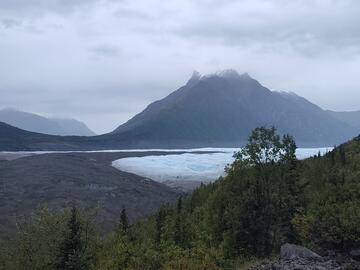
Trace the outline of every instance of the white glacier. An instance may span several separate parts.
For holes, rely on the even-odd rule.
[[[228,148],[210,148],[206,149],[195,149],[198,151],[213,151],[217,153],[195,153],[175,154],[155,156],[133,157],[120,159],[113,162],[113,166],[120,170],[132,173],[152,179],[159,182],[170,181],[199,181],[204,182],[214,180],[223,175],[225,166],[234,160],[233,154],[240,149]],[[296,154],[298,159],[303,159],[315,155],[319,153],[323,154],[333,149],[331,148],[298,148]],[[175,151],[183,151],[183,149],[178,149]],[[188,149],[185,151],[192,151]]]

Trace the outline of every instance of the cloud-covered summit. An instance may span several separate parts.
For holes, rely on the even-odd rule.
[[[54,114],[69,117],[75,116],[87,122],[99,133],[110,130],[120,123],[125,121],[152,101],[161,98],[182,84],[195,69],[205,74],[232,67],[242,72],[247,71],[274,89],[290,90],[306,97],[325,108],[343,110],[358,109],[360,103],[358,71],[360,67],[360,33],[358,29],[360,2],[356,0],[297,0],[293,1],[277,0],[228,0],[224,1],[206,0],[185,0],[181,1],[143,0],[134,1],[126,0],[1,0],[0,5],[0,86],[1,96],[0,107],[15,107],[44,114]]]

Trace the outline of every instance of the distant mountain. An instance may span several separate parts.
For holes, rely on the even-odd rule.
[[[125,142],[116,137],[107,135],[95,136],[65,136],[51,135],[27,131],[2,122],[0,122],[0,151],[69,151],[92,150],[116,149],[127,148]]]
[[[195,73],[186,84],[163,99],[150,104],[146,109],[112,132],[104,135],[87,137],[71,136],[47,136],[36,133],[28,133],[4,124],[0,125],[0,150],[18,149],[43,150],[86,150],[109,149],[154,148],[186,148],[209,147],[239,147],[245,143],[252,129],[259,126],[275,126],[281,134],[288,133],[294,136],[299,146],[304,147],[319,147],[336,145],[358,135],[359,129],[350,124],[338,119],[328,112],[322,109],[304,98],[292,93],[271,91],[247,74],[240,75],[235,71],[230,70],[205,76]]]
[[[360,132],[360,111],[350,111],[340,112],[332,111],[328,110],[327,112],[333,117],[344,122],[353,127],[356,128],[357,132]]]
[[[146,109],[124,124],[117,128],[113,133],[120,137],[135,143],[140,147],[154,146],[159,147],[190,147],[213,146],[238,146],[243,144],[252,129],[260,125],[276,126],[280,132],[292,134],[300,145],[307,146],[321,146],[338,144],[356,135],[356,130],[348,124],[336,119],[319,107],[303,98],[291,93],[275,92],[269,90],[247,74],[239,75],[236,71],[228,70],[213,75],[201,76],[196,72],[187,84],[163,99],[150,104]]]
[[[44,117],[36,114],[20,111],[13,109],[4,109],[0,111],[0,121],[25,130],[35,132],[54,135],[63,135],[61,136],[69,135],[88,136],[92,136],[96,134],[88,128],[85,124],[77,120],[71,119],[49,118]]]
[[[44,134],[27,131],[17,128],[2,122],[0,122],[0,151],[25,151],[48,150],[62,150],[71,149],[71,146],[66,142],[66,148],[63,149],[61,146],[62,140],[64,137]]]

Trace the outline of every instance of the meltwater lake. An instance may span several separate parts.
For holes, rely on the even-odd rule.
[[[233,154],[240,150],[236,148],[203,148],[201,149],[182,149],[170,150],[174,152],[187,152],[182,154],[168,154],[153,156],[152,155],[141,157],[132,157],[116,160],[111,164],[120,170],[136,174],[159,182],[172,181],[195,181],[206,182],[215,180],[219,177],[224,175],[224,167],[234,161]],[[334,148],[298,148],[296,154],[298,159],[304,159],[319,153],[324,154],[327,152],[332,150]],[[167,152],[169,150],[161,150]]]

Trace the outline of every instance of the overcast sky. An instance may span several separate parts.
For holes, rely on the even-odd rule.
[[[96,133],[108,132],[127,120],[151,102],[165,96],[185,83],[195,69],[203,74],[212,73],[223,69],[234,68],[241,73],[246,72],[272,90],[293,91],[326,109],[343,110],[360,110],[360,0],[148,0],[0,0],[0,108],[13,107],[50,116],[72,117],[85,121]]]

